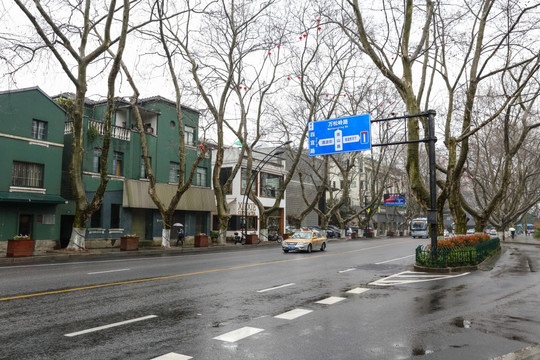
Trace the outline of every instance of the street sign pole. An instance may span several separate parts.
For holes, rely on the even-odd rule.
[[[428,221],[430,225],[431,239],[431,252],[433,256],[437,257],[437,212],[436,208],[437,204],[436,183],[436,170],[435,147],[435,143],[437,139],[435,135],[435,117],[436,113],[435,110],[428,110],[428,140],[429,158],[430,202],[430,209],[428,212]]]

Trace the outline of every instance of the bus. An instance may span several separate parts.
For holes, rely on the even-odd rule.
[[[415,219],[414,219],[410,222],[411,234],[413,238],[419,237],[420,238],[428,238],[429,236],[428,225],[427,218],[417,218]]]

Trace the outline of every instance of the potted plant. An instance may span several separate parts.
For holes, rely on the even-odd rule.
[[[194,239],[194,247],[208,247],[208,242],[209,236],[204,233],[200,233],[196,235]]]
[[[215,231],[212,231],[210,234],[211,240],[213,244],[217,243],[218,238],[219,236],[219,232]]]
[[[135,234],[127,234],[121,237],[120,248],[121,251],[133,251],[138,250],[139,244],[139,237]]]
[[[9,257],[24,257],[33,255],[34,246],[34,242],[30,235],[15,235],[12,239],[8,239],[7,253],[6,256]]]
[[[250,244],[257,244],[259,242],[258,239],[258,235],[254,232],[247,235],[247,243]]]

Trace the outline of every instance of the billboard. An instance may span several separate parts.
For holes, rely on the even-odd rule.
[[[308,122],[309,150],[309,156],[315,156],[358,151],[371,150],[371,125],[370,114],[364,114],[347,117],[313,122]]]
[[[393,194],[384,194],[384,205],[387,206],[397,206],[406,205],[405,194],[395,193],[391,193]]]

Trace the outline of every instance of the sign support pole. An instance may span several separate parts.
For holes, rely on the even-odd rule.
[[[435,143],[437,139],[435,135],[435,120],[436,110],[428,110],[428,139],[429,161],[430,200],[430,208],[428,211],[428,223],[430,224],[431,250],[432,255],[436,257],[437,255],[437,203],[436,182],[436,170],[435,147]]]

